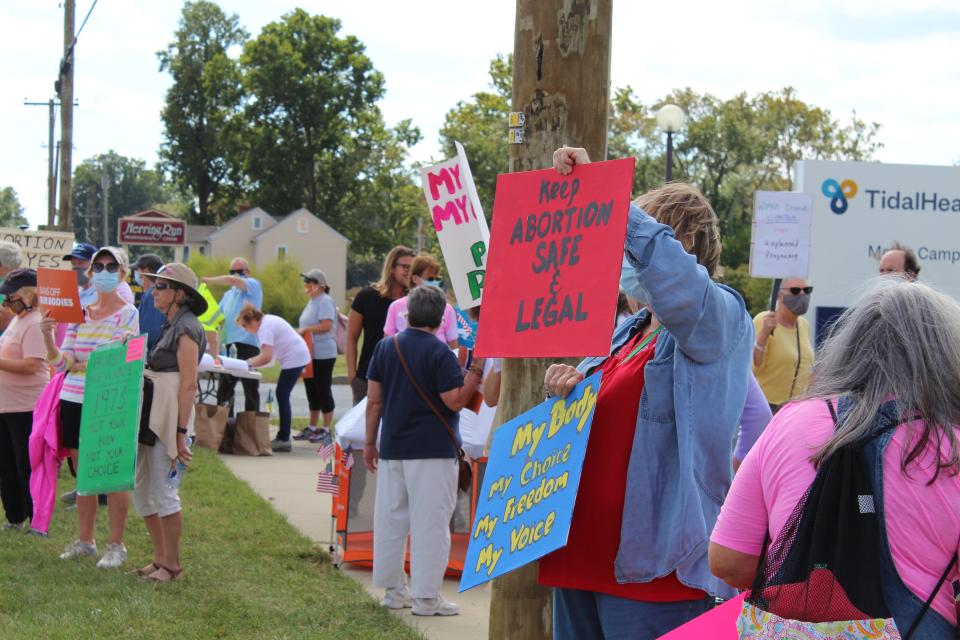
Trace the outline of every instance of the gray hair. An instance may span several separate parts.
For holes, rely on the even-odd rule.
[[[446,299],[442,290],[438,287],[430,285],[421,285],[412,290],[409,294],[407,303],[408,317],[408,323],[411,327],[435,329],[441,324],[446,305]]]
[[[20,268],[22,263],[22,252],[20,246],[14,243],[7,241],[0,241],[0,268],[12,270]]]
[[[901,276],[888,276],[872,279],[867,289],[840,317],[818,351],[807,393],[808,397],[835,398],[846,396],[854,401],[831,439],[811,459],[816,465],[841,448],[869,435],[878,408],[891,397],[897,400],[905,416],[916,414],[924,425],[923,433],[904,448],[900,469],[906,474],[908,464],[918,459],[933,441],[939,459],[930,483],[946,468],[951,475],[960,474],[960,454],[956,432],[960,417],[960,304],[945,294]],[[948,456],[940,448],[944,441],[950,445]]]

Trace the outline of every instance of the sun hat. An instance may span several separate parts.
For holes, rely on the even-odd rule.
[[[202,296],[198,290],[198,280],[195,274],[187,265],[180,263],[167,263],[160,268],[152,277],[156,279],[163,279],[171,282],[175,282],[189,292],[191,298],[190,309],[197,317],[206,312],[208,305],[206,299]]]

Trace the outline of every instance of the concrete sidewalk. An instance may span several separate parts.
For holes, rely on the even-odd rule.
[[[288,454],[276,454],[272,457],[220,456],[228,468],[279,511],[300,531],[326,550],[332,543],[331,495],[316,492],[317,473],[321,470],[321,460],[314,454],[318,445],[294,441],[293,451]],[[433,640],[485,640],[488,635],[488,622],[490,595],[489,583],[461,594],[456,593],[459,579],[444,580],[443,595],[460,606],[461,614],[450,617],[414,617],[408,609],[394,614]],[[372,597],[379,600],[383,591],[373,587],[371,571],[343,564],[342,571],[362,585]],[[350,388],[343,385],[334,385],[334,392],[337,408],[335,414],[337,420],[351,405]],[[294,416],[305,416],[294,407]]]

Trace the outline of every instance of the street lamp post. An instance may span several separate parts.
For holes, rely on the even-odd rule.
[[[665,181],[668,182],[672,180],[673,148],[673,134],[681,129],[685,122],[685,114],[681,108],[672,104],[666,104],[656,113],[656,120],[659,128],[667,134],[666,166],[665,167]]]

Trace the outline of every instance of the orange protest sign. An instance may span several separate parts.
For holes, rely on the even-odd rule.
[[[48,311],[52,318],[64,323],[76,323],[83,322],[84,317],[82,308],[80,304],[77,277],[73,271],[44,268],[39,268],[37,272],[38,294],[40,310],[45,316]]]

